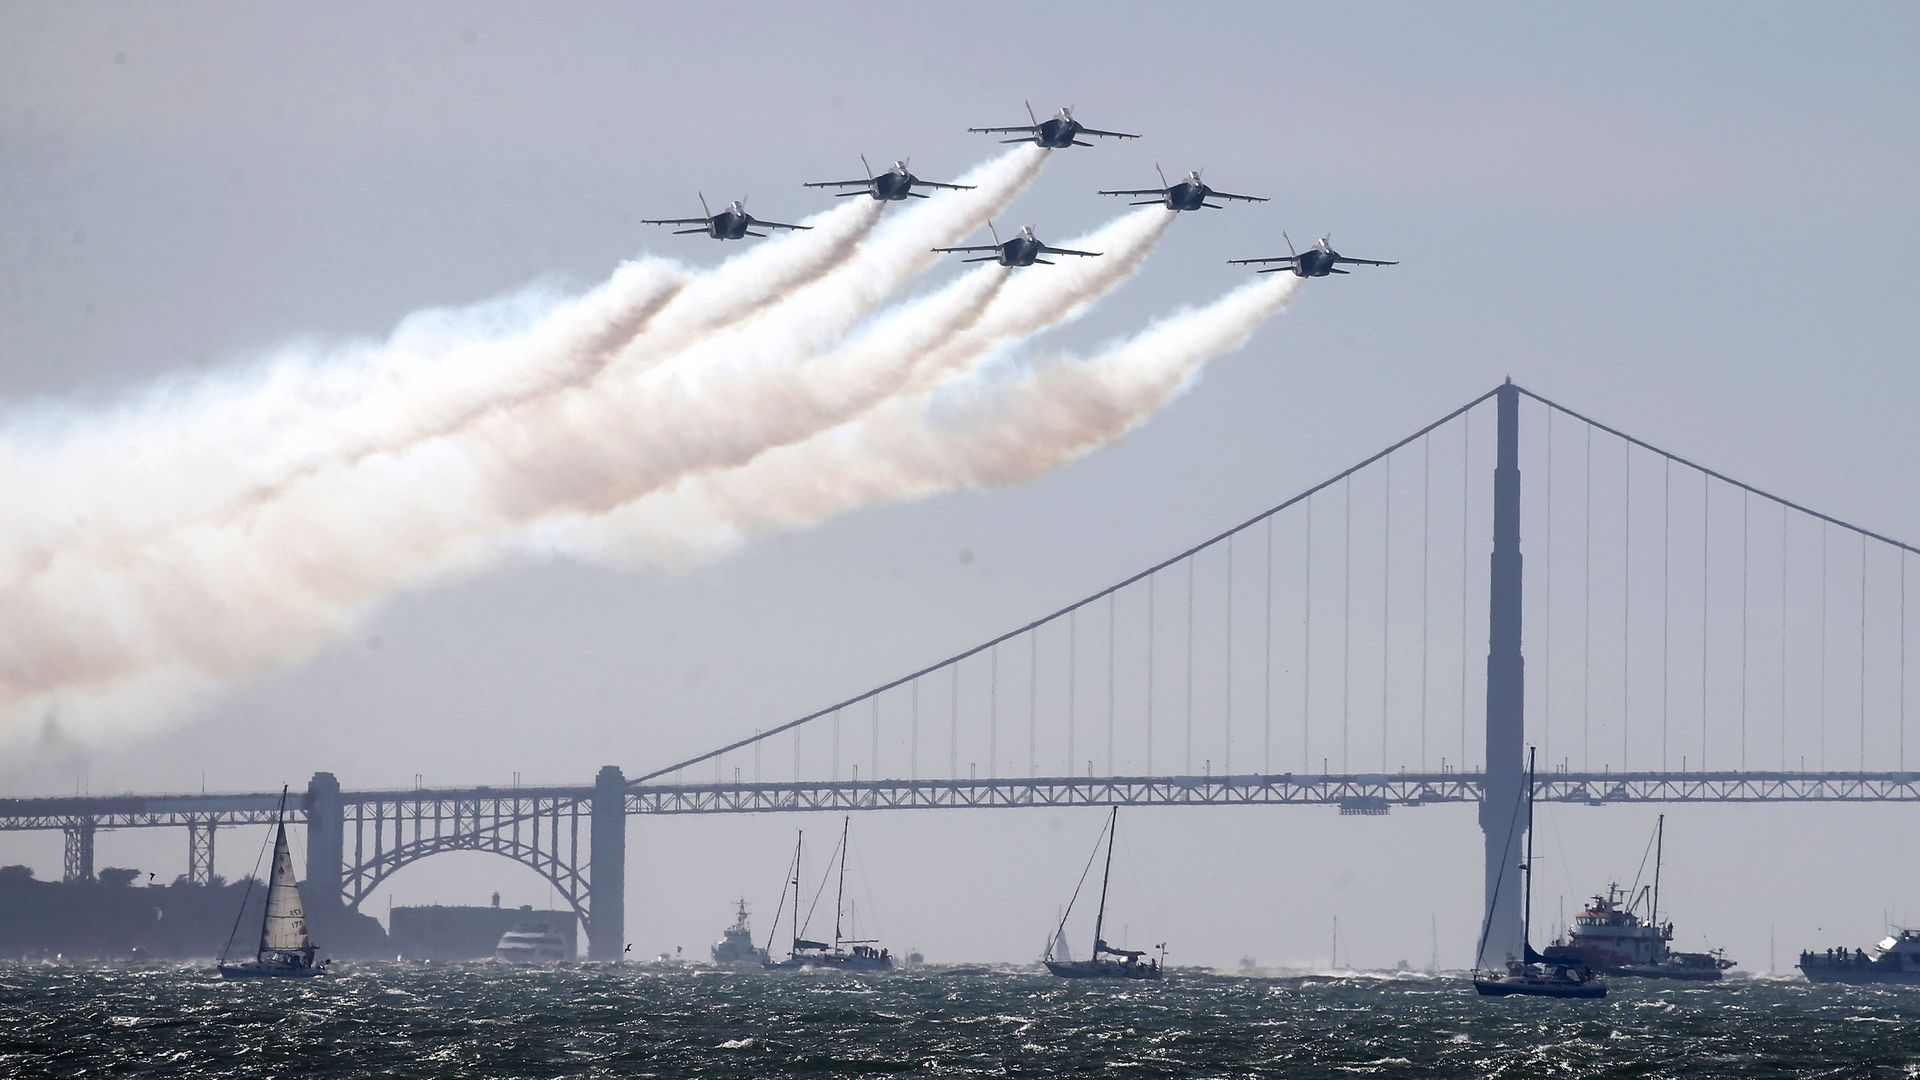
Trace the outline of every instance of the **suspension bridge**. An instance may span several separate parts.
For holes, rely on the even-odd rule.
[[[587,786],[350,791],[322,772],[288,810],[306,829],[308,912],[359,907],[392,873],[449,851],[492,851],[540,872],[583,919],[594,958],[617,959],[624,939],[625,825],[631,815],[1135,805],[1315,805],[1364,816],[1433,804],[1479,804],[1487,888],[1520,857],[1510,821],[1522,793],[1524,745],[1541,747],[1543,802],[1920,802],[1920,774],[1907,771],[1907,564],[1916,547],[1687,459],[1507,381],[1343,471],[1165,560],[1032,621],[881,685],[632,778],[610,764]],[[277,794],[0,798],[0,830],[62,830],[67,879],[91,877],[97,829],[186,828],[189,880],[212,880],[216,830],[272,821]],[[1489,954],[1518,948],[1518,897],[1506,895],[1492,917]]]

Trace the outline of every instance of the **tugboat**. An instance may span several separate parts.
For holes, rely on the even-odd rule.
[[[843,937],[844,887],[847,857],[848,819],[843,817],[843,833],[836,855],[839,862],[834,935],[832,944],[800,937],[803,928],[799,919],[800,890],[801,838],[797,838],[791,879],[794,901],[792,942],[788,958],[782,961],[763,960],[763,967],[769,970],[795,970],[818,968],[848,971],[884,971],[893,969],[893,958],[889,950],[876,947],[876,940]]]
[[[1545,955],[1535,951],[1530,943],[1532,836],[1534,789],[1534,749],[1529,747],[1526,800],[1527,822],[1526,857],[1520,868],[1524,876],[1523,929],[1523,955],[1518,958],[1509,957],[1504,969],[1475,970],[1473,978],[1475,989],[1482,996],[1532,996],[1562,998],[1600,998],[1607,994],[1607,983],[1570,949],[1550,946]],[[1494,895],[1489,898],[1489,907],[1478,952],[1484,954],[1493,914],[1504,877],[1504,870],[1496,880]]]
[[[1104,831],[1107,847],[1100,901],[1095,923],[1092,948],[1088,959],[1076,961],[1056,953],[1056,946],[1064,946],[1063,928],[1073,906],[1072,899],[1067,905],[1043,961],[1048,971],[1058,977],[1074,979],[1122,979],[1159,981],[1162,977],[1162,965],[1159,959],[1142,963],[1144,951],[1113,948],[1105,941],[1103,935],[1104,914],[1110,878],[1113,844],[1117,823],[1117,805]],[[1085,880],[1085,870],[1074,892],[1074,900]],[[1165,946],[1163,942],[1159,947],[1164,958]]]
[[[748,910],[743,896],[738,902],[735,924],[723,932],[723,938],[711,947],[710,951],[714,964],[721,967],[762,966],[767,960],[767,951],[754,945],[748,922]]]
[[[1658,901],[1663,859],[1664,817],[1658,818],[1654,840],[1655,872],[1652,885],[1624,891],[1610,882],[1606,896],[1595,895],[1570,927],[1568,945],[1589,966],[1601,972],[1633,977],[1705,981],[1719,980],[1726,969],[1736,965],[1721,952],[1675,952],[1668,947],[1673,935],[1673,923],[1659,921]],[[1644,904],[1646,912],[1644,921],[1639,913]]]
[[[1846,948],[1830,949],[1824,952],[1802,951],[1797,966],[1810,982],[1859,984],[1880,983],[1920,984],[1920,930],[1900,929],[1896,934],[1884,938],[1869,952],[1857,948],[1850,953]]]
[[[223,979],[308,978],[326,974],[326,962],[315,963],[316,948],[307,931],[303,907],[284,826],[284,809],[288,790],[284,787],[276,816],[276,830],[272,865],[259,942],[254,961],[225,963],[226,951],[224,947],[216,970]]]

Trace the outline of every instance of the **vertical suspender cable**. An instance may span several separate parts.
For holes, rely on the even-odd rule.
[[[1343,599],[1342,712],[1341,757],[1343,774],[1351,774],[1349,754],[1351,682],[1350,673],[1351,619],[1351,476],[1343,482],[1344,504],[1343,549]]]
[[[1859,770],[1865,772],[1866,679],[1867,562],[1868,551],[1867,538],[1863,533],[1861,537],[1859,651]]]
[[[1625,772],[1629,767],[1629,731],[1631,714],[1630,697],[1631,612],[1631,464],[1633,448],[1631,443],[1626,443],[1624,457],[1623,502],[1623,549],[1622,690],[1622,748],[1621,769]]]
[[[830,780],[838,781],[838,767],[841,761],[841,747],[840,743],[841,723],[841,709],[835,709],[832,716],[831,725],[831,732],[832,756],[829,773]]]
[[[956,662],[949,666],[950,676],[950,763],[948,777],[954,779],[959,779],[957,764],[958,746],[959,698],[959,678],[960,664]]]
[[[1076,775],[1075,762],[1075,730],[1077,699],[1077,608],[1068,615],[1069,639],[1068,668],[1068,698],[1066,716],[1066,776]]]
[[[1422,437],[1423,459],[1421,626],[1420,737],[1419,767],[1421,772],[1426,772],[1428,764],[1428,685],[1430,641],[1429,604],[1430,567],[1431,443],[1429,435]]]
[[[1665,459],[1663,477],[1663,554],[1662,577],[1662,678],[1661,770],[1665,771],[1668,766],[1668,743],[1670,712],[1670,574],[1671,552],[1671,459]]]
[[[1462,501],[1462,524],[1460,636],[1460,748],[1457,768],[1467,770],[1467,713],[1469,546],[1468,532],[1471,515],[1471,422],[1472,414],[1469,410],[1462,417],[1463,434]]]
[[[1709,545],[1711,524],[1711,478],[1703,472],[1702,596],[1701,717],[1701,752],[1698,768],[1704,772],[1707,767],[1708,717],[1708,671],[1710,593]]]
[[[1590,750],[1592,598],[1592,428],[1589,424],[1586,428],[1585,451],[1585,494],[1583,555],[1584,561],[1583,634],[1582,644],[1583,662],[1582,685],[1583,700],[1582,717],[1582,769],[1590,771],[1592,767]]]
[[[878,764],[880,748],[880,718],[879,707],[880,695],[876,693],[870,697],[871,731],[870,760],[870,780],[880,780]],[[758,782],[758,766],[757,751],[758,743],[756,743],[756,782]]]
[[[1116,726],[1115,688],[1115,674],[1116,593],[1108,596],[1107,659],[1107,750],[1106,771],[1108,775],[1114,775]]]
[[[1382,655],[1381,770],[1384,774],[1388,768],[1389,697],[1391,682],[1390,655],[1391,609],[1391,589],[1392,457],[1388,456],[1384,463],[1383,551],[1382,556],[1383,580],[1383,600]]]
[[[1750,536],[1749,530],[1750,496],[1743,491],[1742,510],[1741,616],[1742,620],[1741,647],[1740,740],[1740,768],[1743,772],[1747,766],[1748,683],[1749,663],[1748,651],[1749,633],[1749,592]]]
[[[1787,738],[1788,718],[1787,709],[1788,607],[1788,560],[1790,511],[1783,505],[1781,511],[1781,557],[1779,683],[1780,757],[1779,769],[1784,772],[1787,766]]]
[[[1265,526],[1266,561],[1264,579],[1265,598],[1263,712],[1263,774],[1272,774],[1272,673],[1273,651],[1272,619],[1273,605],[1273,518],[1268,516]]]
[[[1303,682],[1301,720],[1302,752],[1302,772],[1311,772],[1310,744],[1312,649],[1312,609],[1313,587],[1312,564],[1313,542],[1313,501],[1311,495],[1306,501],[1304,534],[1305,544],[1303,591]]]
[[[997,753],[998,671],[998,642],[990,650],[989,735],[988,774],[990,778],[997,777]]]
[[[910,691],[910,763],[909,778],[918,780],[918,739],[919,717],[919,679],[915,678],[911,684]]]
[[[1029,777],[1037,776],[1037,693],[1038,671],[1038,646],[1039,632],[1037,628],[1029,633],[1030,648],[1029,681]]]
[[[1145,718],[1146,722],[1145,770],[1147,775],[1153,775],[1155,671],[1155,601],[1157,574],[1149,574],[1147,580],[1147,657]]]
[[[1223,775],[1231,776],[1231,754],[1233,711],[1233,577],[1236,534],[1229,534],[1226,545],[1225,591],[1225,630],[1223,720],[1224,739],[1223,760]]]
[[[1822,521],[1820,550],[1821,566],[1821,633],[1819,670],[1818,749],[1819,766],[1823,772],[1826,768],[1827,681],[1828,631],[1828,526]]]
[[[1906,571],[1907,557],[1905,552],[1896,552],[1899,559],[1899,590],[1900,608],[1899,631],[1899,656],[1900,662],[1898,720],[1900,729],[1898,767],[1905,772],[1906,706],[1907,698],[1906,680],[1907,668],[1906,637],[1907,608],[1906,593]]]
[[[1194,676],[1194,654],[1195,636],[1194,613],[1195,581],[1195,566],[1198,556],[1194,555],[1187,558],[1186,621],[1186,642],[1184,771],[1188,776],[1193,774],[1192,763]]]
[[[1552,562],[1553,546],[1553,420],[1557,410],[1546,409],[1546,459],[1545,498],[1543,616],[1543,684],[1541,708],[1541,720],[1543,753],[1551,769],[1554,760],[1551,753],[1552,711],[1553,704],[1551,675],[1553,654],[1551,641],[1553,584]]]

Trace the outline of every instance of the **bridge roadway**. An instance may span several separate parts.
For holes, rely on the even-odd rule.
[[[1485,779],[1482,773],[1249,774],[1245,775],[846,780],[810,782],[645,784],[629,787],[624,803],[628,815],[651,815],[1130,805],[1316,805],[1355,809],[1480,801]],[[1558,772],[1538,777],[1538,801],[1587,804],[1757,802],[1920,802],[1920,772]],[[278,793],[237,794],[140,794],[38,798],[0,798],[0,831],[256,825],[274,821]],[[345,816],[445,823],[449,829],[490,827],[583,810],[596,791],[592,786],[483,787],[340,791]],[[288,799],[287,820],[304,825],[307,811],[304,794]]]

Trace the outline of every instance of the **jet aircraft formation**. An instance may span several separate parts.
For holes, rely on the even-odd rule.
[[[894,161],[891,169],[876,175],[861,154],[865,179],[804,182],[805,188],[840,189],[833,197],[867,196],[877,201],[895,202],[932,196],[915,188],[963,191],[973,186],[922,180],[909,171],[910,158]],[[1140,135],[1087,127],[1074,117],[1072,106],[1062,107],[1053,117],[1041,122],[1028,102],[1029,125],[968,128],[970,133],[1011,134],[1001,143],[1030,143],[1048,149],[1093,146],[1082,137],[1137,139]],[[1162,205],[1173,212],[1223,208],[1225,201],[1268,202],[1266,197],[1222,192],[1202,180],[1203,169],[1188,172],[1182,181],[1170,184],[1157,164],[1161,186],[1157,188],[1100,190],[1097,194],[1117,197],[1142,196],[1130,205]],[[1014,237],[1003,241],[991,222],[987,223],[994,243],[934,248],[933,252],[969,254],[962,262],[996,262],[1007,268],[1054,264],[1044,256],[1100,257],[1101,253],[1053,247],[1036,238],[1033,225],[1022,227]],[[1257,273],[1289,271],[1302,278],[1351,273],[1341,265],[1392,266],[1398,261],[1351,258],[1331,249],[1329,232],[1303,253],[1297,250],[1284,230],[1289,255],[1227,260],[1231,265],[1264,265]],[[745,211],[745,199],[732,201],[724,211],[714,215],[701,194],[704,218],[644,219],[643,224],[695,226],[675,230],[675,234],[704,233],[716,240],[731,240],[768,235],[755,229],[803,230],[810,227],[756,219]]]

